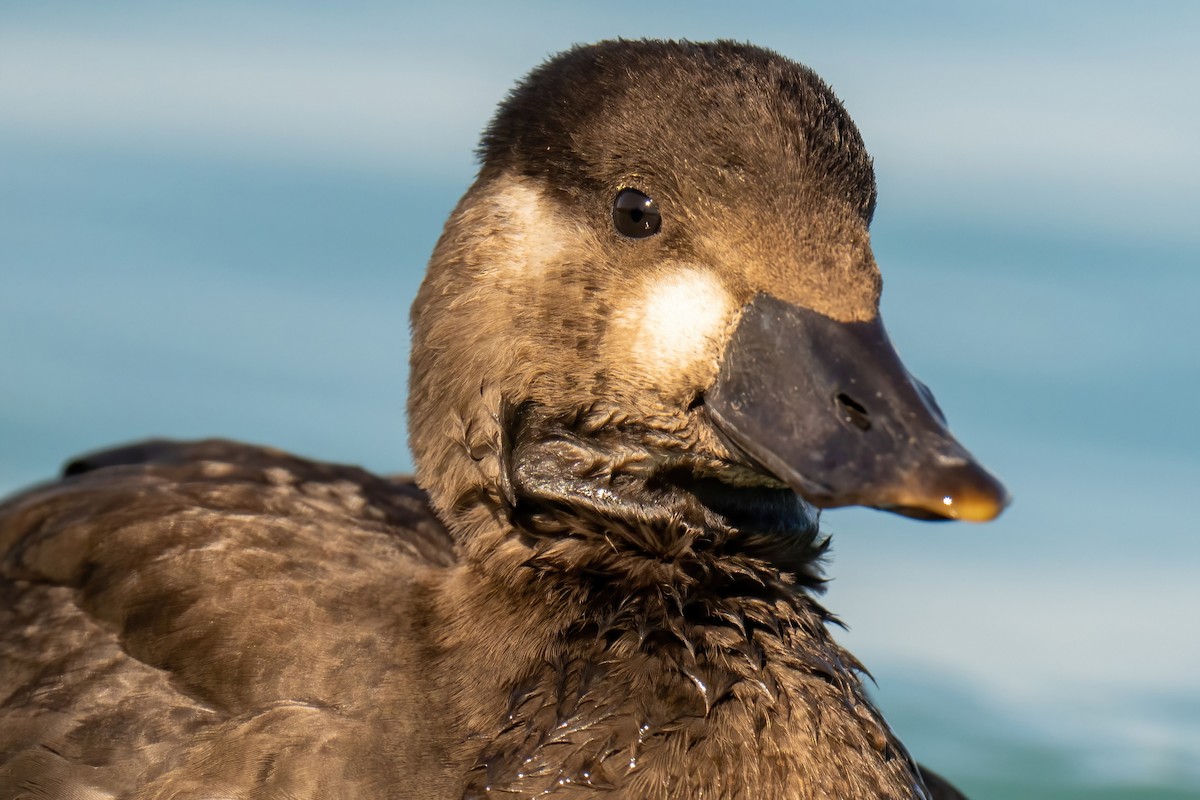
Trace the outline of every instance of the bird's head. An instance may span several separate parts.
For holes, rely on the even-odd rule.
[[[878,317],[881,280],[867,233],[877,198],[873,170],[859,132],[834,93],[811,71],[774,53],[746,45],[616,41],[567,51],[537,69],[509,95],[484,135],[480,175],[448,221],[413,311],[410,435],[421,480],[450,524],[483,495],[500,509],[527,495],[588,494],[596,505],[622,501],[622,480],[688,489],[717,509],[761,507],[763,502],[785,514],[816,517],[812,507],[865,505],[928,518],[991,520],[1007,503],[1006,491],[951,436],[929,390],[905,371]]]

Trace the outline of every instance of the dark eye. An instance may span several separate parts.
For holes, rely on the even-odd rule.
[[[661,217],[654,200],[636,189],[624,189],[617,196],[613,205],[613,221],[618,232],[627,237],[634,238],[645,238],[656,234],[661,226]]]

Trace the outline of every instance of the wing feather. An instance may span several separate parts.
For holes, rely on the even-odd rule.
[[[421,605],[430,580],[455,562],[454,545],[411,480],[380,478],[357,468],[308,461],[270,449],[211,440],[191,443],[152,441],[86,456],[69,463],[63,480],[32,489],[0,505],[0,796],[124,798],[140,787],[147,797],[187,797],[187,787],[223,787],[224,796],[240,798],[269,785],[286,797],[354,796],[357,785],[374,792],[387,769],[360,769],[372,741],[388,726],[415,726],[430,712],[417,701],[422,648],[430,639]],[[319,751],[327,773],[308,774],[305,755]],[[380,721],[381,698],[388,694],[388,720]],[[358,783],[334,774],[341,768],[361,777]]]

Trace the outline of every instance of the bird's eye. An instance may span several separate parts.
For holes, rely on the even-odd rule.
[[[661,216],[654,201],[642,192],[628,188],[619,192],[614,202],[612,214],[616,230],[624,236],[632,238],[645,238],[656,234],[661,226]]]

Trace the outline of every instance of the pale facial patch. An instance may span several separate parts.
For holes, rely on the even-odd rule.
[[[495,232],[503,241],[504,251],[489,259],[488,266],[503,272],[532,276],[542,271],[545,265],[559,259],[569,234],[556,219],[550,204],[540,191],[523,179],[511,178],[499,182],[500,190],[489,197],[489,206],[498,218]]]
[[[709,270],[697,268],[679,268],[664,274],[655,275],[642,284],[640,298],[629,311],[620,316],[631,329],[630,355],[642,371],[664,382],[692,372],[713,359],[735,311],[733,299],[718,277]]]

